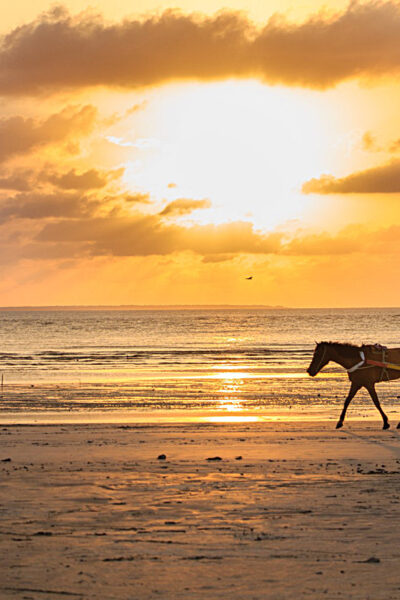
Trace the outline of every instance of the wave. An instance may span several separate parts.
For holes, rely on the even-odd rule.
[[[111,364],[142,364],[151,363],[163,365],[186,365],[203,363],[208,364],[213,363],[217,364],[221,363],[233,365],[245,362],[257,364],[265,362],[271,363],[280,362],[297,362],[301,360],[307,360],[312,354],[312,350],[307,348],[295,349],[280,348],[268,349],[262,348],[236,349],[171,349],[119,350],[111,351],[107,350],[101,351],[70,351],[48,350],[29,354],[14,352],[6,352],[0,353],[0,368],[5,366],[30,365],[49,365],[68,363],[100,365]]]

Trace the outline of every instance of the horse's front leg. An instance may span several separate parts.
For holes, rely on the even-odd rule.
[[[368,391],[374,403],[374,404],[382,417],[383,421],[383,429],[387,429],[391,426],[390,425],[388,421],[388,418],[382,409],[373,383],[365,387]]]
[[[346,399],[345,400],[343,408],[339,419],[336,426],[336,429],[342,428],[346,413],[349,405],[351,401],[354,397],[360,388],[361,387],[360,385],[353,382],[352,382],[350,390],[348,395]]]

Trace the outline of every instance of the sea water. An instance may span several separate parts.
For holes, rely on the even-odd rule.
[[[379,343],[393,347],[400,346],[400,308],[387,309],[306,309],[134,310],[0,310],[0,376],[2,380],[0,411],[3,422],[8,413],[41,412],[78,412],[82,415],[95,411],[188,411],[199,410],[235,412],[262,411],[264,415],[273,409],[307,406],[334,406],[342,403],[349,386],[346,372],[335,364],[328,365],[317,378],[311,379],[306,373],[317,340],[358,343]],[[379,385],[378,392],[385,405],[395,406],[400,392],[400,384],[392,382]],[[362,392],[354,403],[369,405],[371,400]]]

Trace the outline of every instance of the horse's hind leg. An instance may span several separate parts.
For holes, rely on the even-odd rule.
[[[387,429],[391,426],[390,425],[388,421],[388,418],[382,409],[373,383],[365,387],[368,391],[374,403],[374,404],[382,417],[383,421],[383,429]]]
[[[360,388],[361,386],[353,382],[350,389],[349,393],[346,399],[345,400],[343,408],[339,419],[336,426],[336,430],[342,427],[346,415],[347,409],[351,401],[354,397]]]

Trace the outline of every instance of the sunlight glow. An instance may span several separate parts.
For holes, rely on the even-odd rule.
[[[128,160],[126,164],[125,181],[126,186],[140,186],[157,197],[171,200],[178,197],[207,198],[213,203],[210,209],[196,212],[190,221],[218,223],[239,219],[253,220],[259,228],[270,228],[289,220],[300,218],[313,200],[300,193],[301,183],[323,167],[322,141],[325,125],[321,115],[315,109],[310,92],[288,90],[280,87],[269,88],[254,80],[167,86],[149,104],[141,118],[145,131],[139,133],[159,140],[159,147],[154,146],[141,156],[141,166]],[[121,143],[135,145],[134,141],[124,139]],[[171,181],[177,186],[168,187]]]
[[[243,403],[237,398],[235,396],[241,393],[241,388],[244,383],[243,378],[228,378],[221,381],[221,386],[215,392],[224,396],[218,400],[221,403],[218,407],[225,410],[229,412],[235,412],[240,411],[244,409]]]
[[[257,416],[241,415],[219,415],[217,416],[210,416],[204,417],[203,421],[204,420],[211,423],[232,423],[249,422],[253,422],[262,421],[263,419]]]

